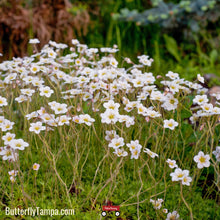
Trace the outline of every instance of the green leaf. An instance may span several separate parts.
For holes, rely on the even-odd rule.
[[[179,49],[178,48],[177,43],[174,38],[171,37],[165,34],[164,35],[165,44],[166,48],[171,55],[174,56],[174,57],[179,63],[181,60],[181,58],[179,53]]]
[[[211,64],[214,64],[216,61],[218,57],[218,53],[216,49],[213,49],[210,53],[210,58]]]

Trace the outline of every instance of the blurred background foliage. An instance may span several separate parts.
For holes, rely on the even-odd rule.
[[[10,59],[15,56],[24,56],[30,54],[32,49],[28,43],[29,38],[37,38],[41,41],[40,48],[50,40],[53,40],[71,45],[71,39],[76,38],[92,47],[112,46],[113,44],[117,44],[120,50],[117,58],[122,59],[127,56],[132,58],[135,61],[137,55],[143,54],[147,54],[154,58],[155,62],[152,71],[158,74],[162,74],[169,70],[177,72],[181,75],[191,80],[198,73],[213,73],[220,76],[219,64],[220,56],[220,0],[128,0],[47,0],[0,0],[0,53],[3,53],[2,60]],[[214,84],[218,83],[217,79]]]

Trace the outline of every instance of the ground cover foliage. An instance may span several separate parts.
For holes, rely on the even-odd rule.
[[[4,211],[6,207],[15,208],[39,207],[49,209],[60,208],[75,209],[75,216],[54,216],[55,219],[101,219],[102,205],[107,204],[120,205],[120,219],[220,219],[219,198],[220,181],[219,176],[220,149],[219,144],[219,134],[220,94],[207,95],[207,89],[203,87],[204,79],[199,73],[196,80],[192,82],[180,77],[178,73],[170,71],[161,75],[154,75],[151,71],[151,66],[154,60],[145,54],[137,57],[137,65],[127,56],[121,63],[116,60],[118,49],[116,45],[112,48],[90,48],[73,38],[71,48],[64,44],[51,41],[38,52],[36,45],[39,39],[33,39],[29,41],[35,52],[31,57],[17,58],[1,63],[0,100],[1,111],[0,122],[1,135],[0,162],[0,198],[1,216],[6,217]],[[113,213],[108,213],[108,218],[117,219]],[[40,219],[50,217],[37,216]],[[24,219],[32,219],[27,215]]]

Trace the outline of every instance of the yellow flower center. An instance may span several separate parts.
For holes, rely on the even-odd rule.
[[[168,126],[171,127],[173,126],[173,123],[168,123]]]
[[[11,151],[7,151],[6,154],[7,157],[12,155]]]
[[[110,114],[109,117],[109,119],[114,119],[115,115],[114,117],[114,114]]]
[[[22,146],[19,142],[18,144],[17,142],[16,147],[20,147],[19,148]]]
[[[135,157],[138,153],[138,151],[136,149],[134,152]]]
[[[199,160],[201,163],[205,163],[206,159],[205,161],[205,157],[201,156],[199,159]]]
[[[178,174],[177,176],[178,178],[182,178],[183,176],[183,174]]]
[[[38,70],[36,69],[38,68],[34,67],[32,69],[34,72]]]
[[[7,141],[11,141],[12,139],[12,137],[7,137]]]
[[[174,104],[175,102],[172,98],[170,101],[170,104]]]

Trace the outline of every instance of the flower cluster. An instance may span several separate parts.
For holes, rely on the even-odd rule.
[[[10,61],[6,61],[0,64],[0,113],[0,121],[1,137],[3,144],[0,148],[0,154],[4,161],[16,162],[21,152],[34,143],[22,139],[20,134],[15,133],[22,126],[22,131],[31,133],[29,141],[33,137],[47,140],[49,134],[64,133],[68,135],[73,133],[84,136],[84,134],[78,134],[82,131],[90,137],[95,136],[99,139],[106,139],[102,143],[109,152],[113,151],[115,158],[120,157],[123,162],[128,162],[129,158],[136,162],[145,163],[151,162],[155,164],[160,160],[160,165],[168,163],[167,169],[176,169],[170,175],[173,181],[181,182],[181,184],[189,186],[192,181],[189,170],[179,168],[176,163],[180,160],[178,152],[179,142],[175,140],[176,145],[174,150],[170,143],[179,137],[184,141],[181,131],[182,125],[186,125],[192,129],[197,129],[197,125],[200,124],[200,132],[206,125],[206,121],[215,124],[219,123],[220,108],[219,106],[220,94],[211,94],[218,102],[213,103],[207,93],[207,89],[203,87],[204,79],[199,73],[195,82],[191,82],[180,77],[178,73],[170,71],[162,76],[155,77],[148,69],[152,64],[153,59],[146,55],[138,56],[139,64],[134,64],[129,58],[125,58],[128,68],[121,67],[114,55],[118,51],[117,47],[90,48],[73,38],[69,54],[63,53],[63,49],[68,48],[67,44],[61,44],[51,41],[38,52],[29,57],[19,58],[14,58]],[[212,153],[218,162],[220,161],[220,147],[218,146],[210,155],[203,152],[209,148],[196,149],[193,153],[193,157],[198,169],[211,166]],[[25,125],[16,124],[18,120],[13,120],[12,114],[24,115]],[[156,210],[161,208],[163,199],[150,200]],[[179,214],[175,211],[167,214],[167,219],[179,219]],[[184,119],[178,114],[183,109],[187,109],[187,115]],[[17,171],[11,171],[10,178],[14,182]],[[33,44],[39,43],[39,39],[31,39],[28,43]],[[32,166],[32,170],[38,170],[40,165],[36,163]],[[166,149],[172,153],[163,154],[160,149]],[[183,105],[191,102],[189,109]],[[187,167],[182,162],[181,167]],[[9,94],[9,88],[13,94]],[[98,133],[96,127],[100,128]],[[195,136],[199,134],[194,132]]]

